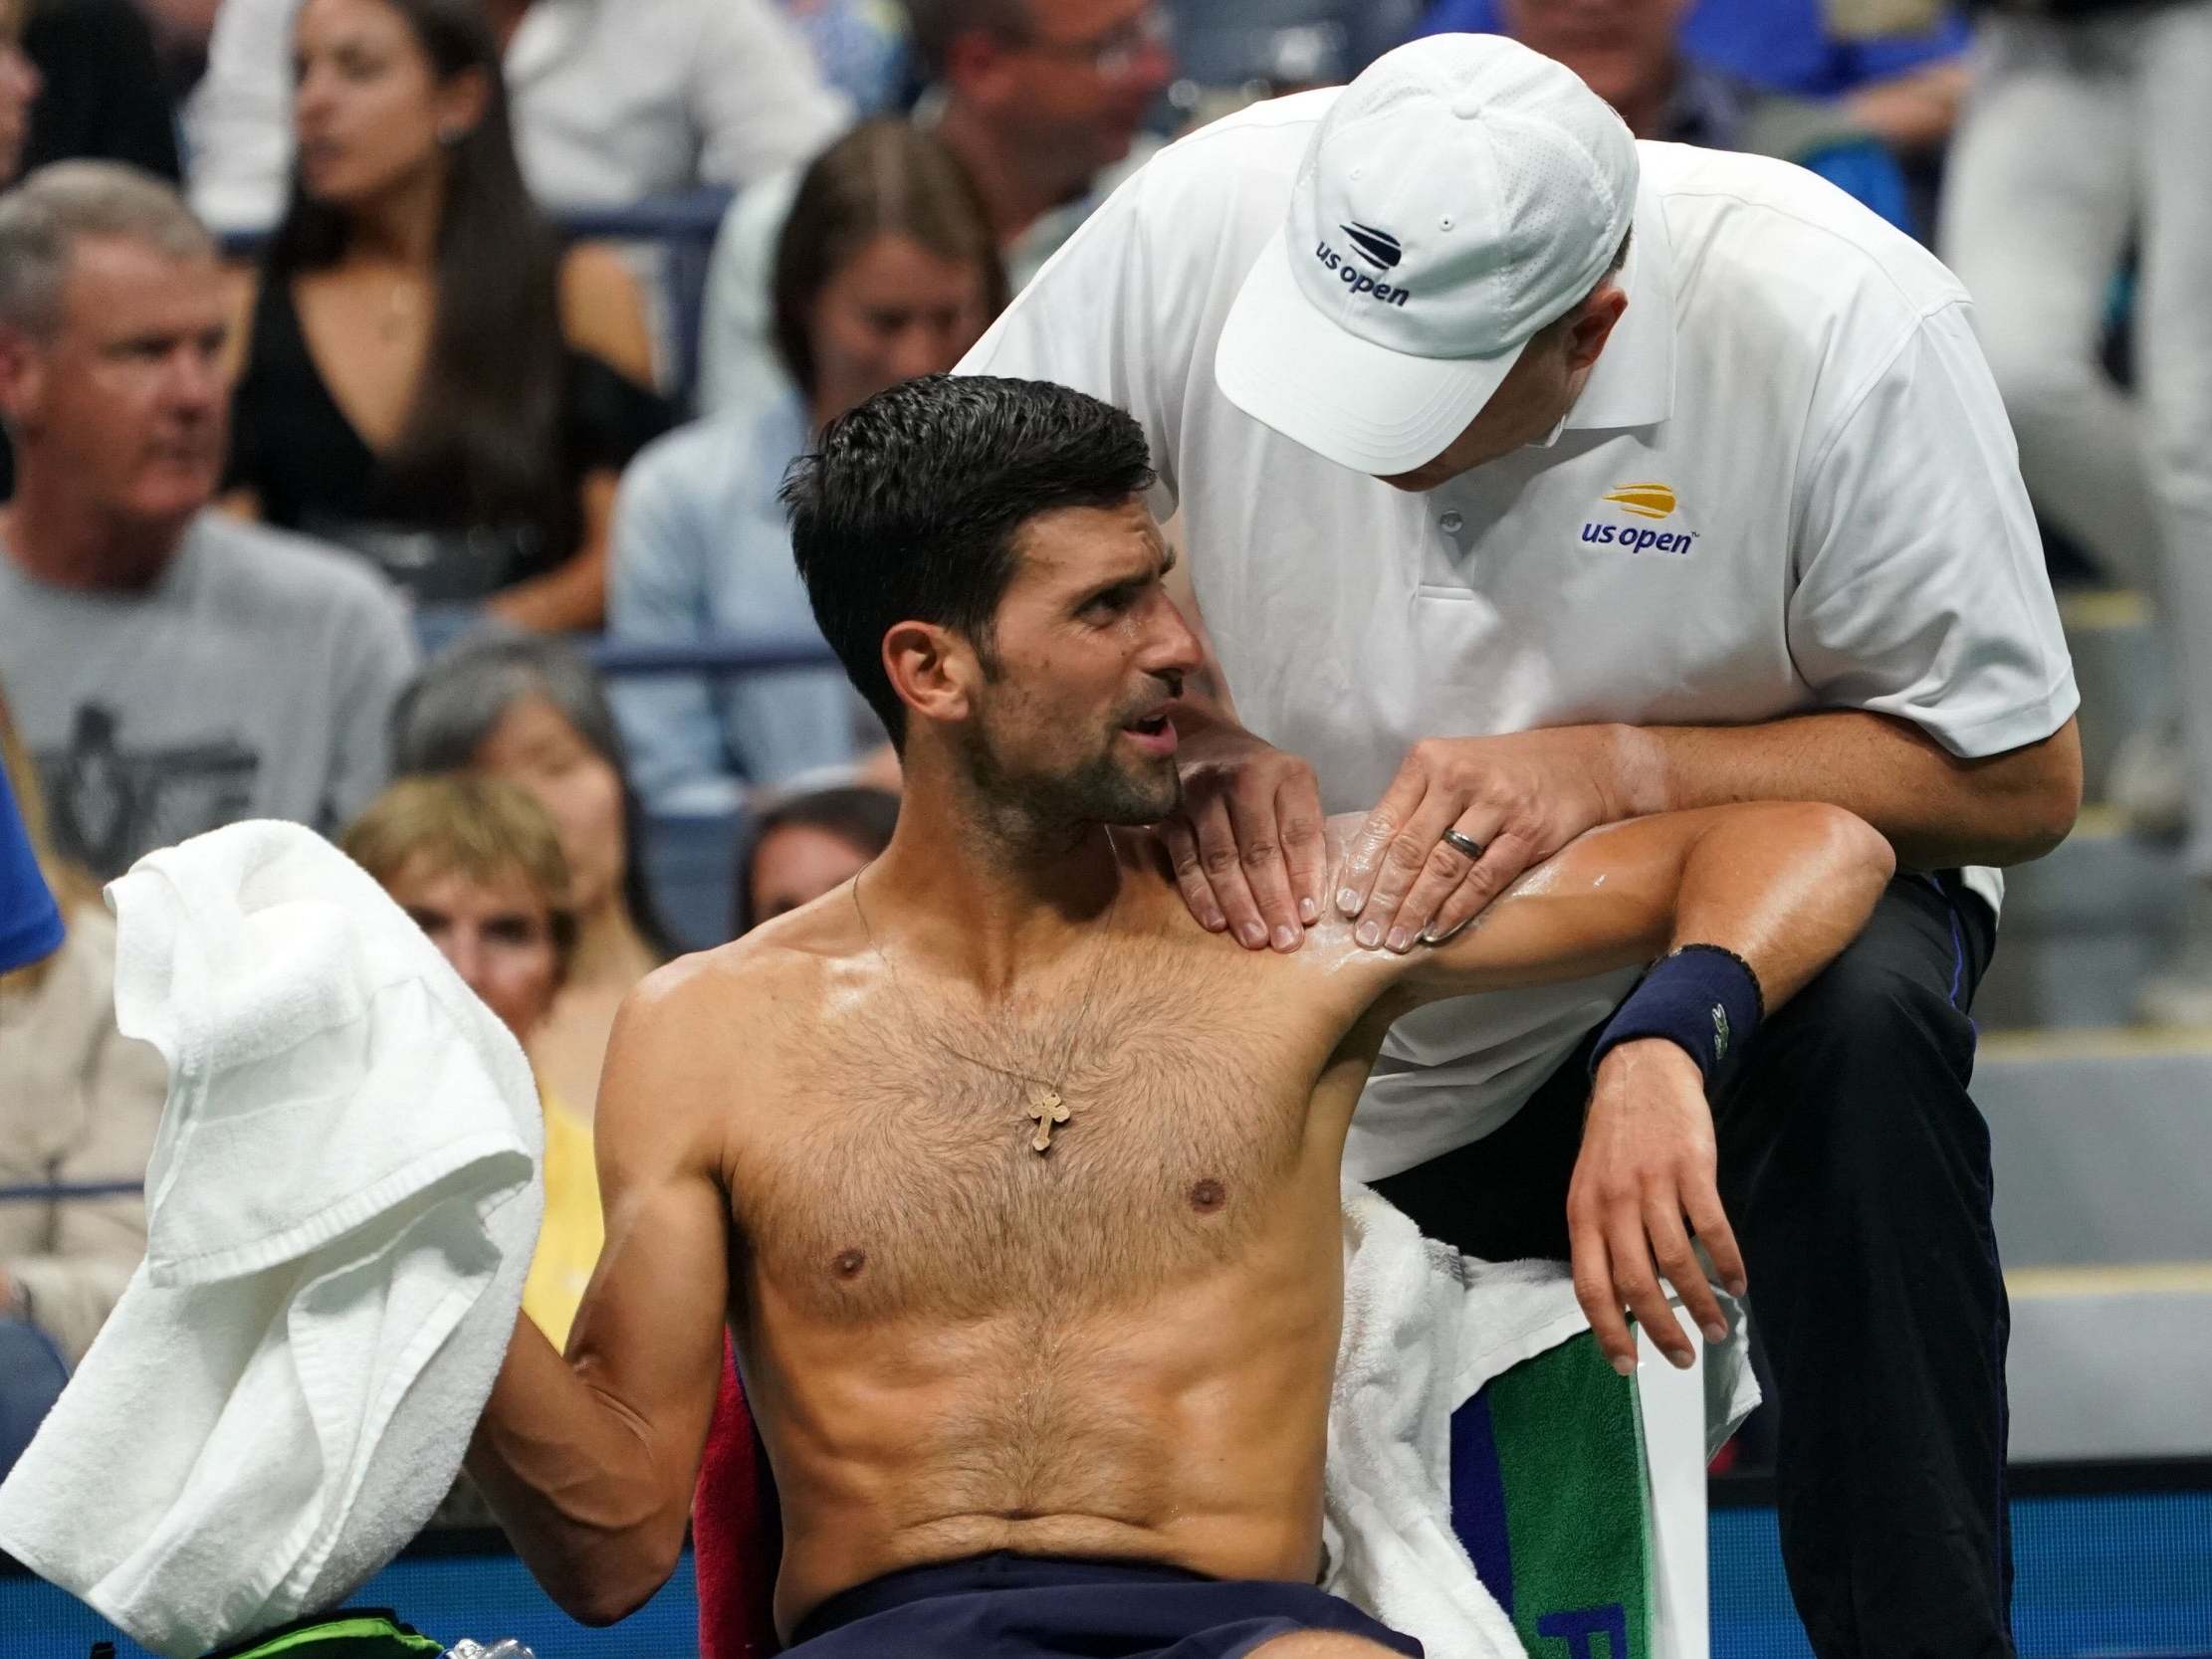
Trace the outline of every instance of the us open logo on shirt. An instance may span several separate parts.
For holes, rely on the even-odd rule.
[[[1699,535],[1696,530],[1652,528],[1647,525],[1595,518],[1582,525],[1581,538],[1584,543],[1619,546],[1637,555],[1648,551],[1685,555]],[[1628,483],[1606,493],[1601,500],[1629,518],[1663,521],[1676,516],[1679,504],[1672,487],[1659,482]]]

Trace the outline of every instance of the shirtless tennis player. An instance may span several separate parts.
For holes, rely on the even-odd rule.
[[[1455,939],[1402,956],[1357,948],[1344,922],[1323,920],[1297,954],[1249,953],[1192,921],[1149,829],[1178,801],[1174,702],[1201,649],[1160,583],[1170,559],[1145,506],[1146,443],[1122,413],[1062,387],[977,377],[908,382],[841,418],[787,485],[797,557],[827,638],[901,743],[908,785],[894,842],[857,882],[643,984],[620,1014],[596,1114],[608,1242],[563,1358],[524,1321],[472,1447],[470,1466],[540,1582],[579,1619],[606,1623],[645,1600],[677,1563],[729,1322],[784,1509],[777,1624],[807,1654],[1367,1655],[1420,1648],[1317,1589],[1326,1414],[1341,1317],[1339,1158],[1352,1109],[1390,1021],[1423,1000],[1587,973],[1693,945],[1645,981],[1694,988],[1696,1032],[1629,1038],[1605,1054],[1595,1087],[1643,1095],[1698,1090],[1717,1006],[1743,1024],[1802,984],[1856,933],[1891,871],[1888,846],[1855,818],[1827,806],[1750,805],[1628,822],[1573,843]],[[1701,1325],[1717,1316],[1676,1222],[1659,1260]],[[1742,1275],[1718,1209],[1691,1216],[1726,1279]],[[1687,1352],[1655,1282],[1644,1314],[1656,1338]],[[1644,1023],[1673,1031],[1662,996]]]

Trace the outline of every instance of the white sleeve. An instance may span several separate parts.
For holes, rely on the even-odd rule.
[[[1793,542],[1795,586],[1786,619],[1790,647],[1802,676],[1830,707],[1865,709],[1910,721],[1962,758],[1997,754],[2049,737],[2075,713],[2079,698],[2013,437],[1994,383],[1960,302],[1927,315],[1809,457]]]
[[[805,162],[845,129],[853,115],[846,99],[826,86],[802,37],[769,0],[708,0],[699,50],[691,67],[692,102],[700,139],[699,175],[705,183],[741,187],[784,167]]]
[[[205,72],[186,102],[182,114],[190,204],[203,221],[219,231],[261,231],[274,225],[282,213],[291,163],[292,30],[300,0],[223,0],[211,33]]]
[[[1152,278],[1146,172],[1140,172],[1114,193],[1046,263],[954,372],[1050,381],[1080,390],[1129,412],[1144,429],[1161,482],[1153,506],[1163,519],[1171,515],[1178,496],[1177,449],[1182,423],[1179,395],[1193,351],[1187,317],[1161,311]]]
[[[728,210],[716,238],[710,262],[703,307],[698,402],[701,416],[717,415],[740,403],[756,408],[768,406],[791,386],[773,341],[773,279],[777,245],[797,187],[799,172],[795,167],[747,187]]]

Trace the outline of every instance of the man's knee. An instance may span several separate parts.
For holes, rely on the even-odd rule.
[[[1399,1659],[1397,1650],[1361,1636],[1335,1631],[1308,1631],[1269,1639],[1246,1651],[1251,1659]]]
[[[1952,1073],[1962,1085],[1971,1071],[1974,1031],[1964,1005],[1969,990],[1964,959],[1906,965],[1854,949],[1844,953],[1766,1022],[1753,1053],[1759,1062],[1794,1072],[1816,1067],[1822,1077],[1861,1079],[1936,1065]]]
[[[1967,1091],[1973,1068],[1975,1032],[1945,973],[1911,970],[1880,955],[1847,953],[1766,1022],[1721,1113],[1724,1144],[1745,1152],[1762,1144],[1816,1173],[1814,1179],[1854,1184],[1870,1175],[1907,1179],[1912,1168],[1966,1159],[1971,1168],[1986,1163],[1987,1130]]]

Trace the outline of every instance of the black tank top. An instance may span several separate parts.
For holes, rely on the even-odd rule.
[[[557,458],[545,513],[495,523],[457,521],[451,503],[409,494],[360,435],[331,393],[309,347],[289,282],[264,277],[252,318],[249,365],[235,392],[228,486],[253,489],[266,521],[359,552],[421,601],[470,601],[555,567],[575,553],[581,528],[576,493],[583,475],[597,469],[621,470],[643,445],[669,428],[672,414],[665,401],[592,355],[567,351]]]

